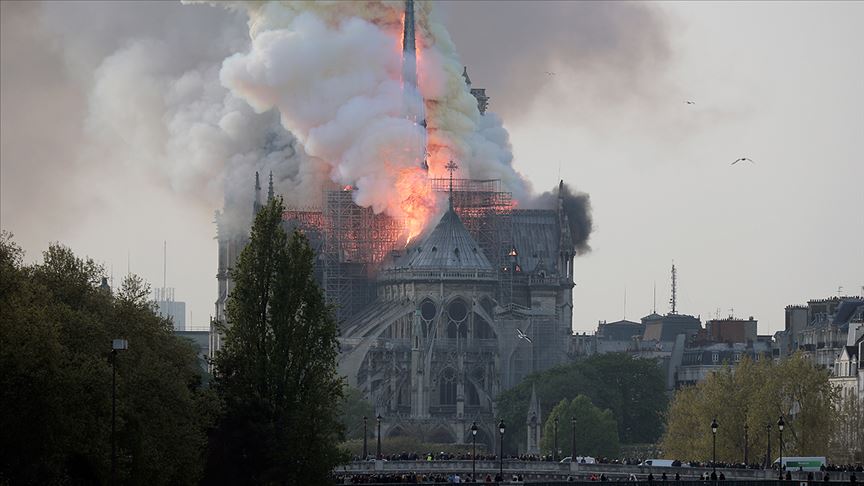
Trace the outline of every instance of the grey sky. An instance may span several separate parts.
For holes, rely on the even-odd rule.
[[[439,9],[476,86],[486,87],[492,99],[490,109],[502,115],[513,144],[517,167],[540,190],[548,190],[560,176],[592,197],[595,226],[591,253],[576,260],[574,327],[581,331],[595,329],[597,319],[621,319],[627,290],[627,318],[636,319],[652,310],[652,286],[656,280],[658,310],[668,309],[669,269],[673,259],[679,269],[681,312],[755,316],[763,334],[782,328],[784,305],[836,294],[838,286],[859,295],[864,281],[864,36],[864,2],[717,3],[453,2]],[[159,39],[173,52],[161,68],[168,74],[200,65],[203,69],[242,46],[243,19],[220,9],[164,3],[33,4],[1,2],[0,220],[34,260],[50,241],[60,241],[113,267],[117,278],[130,268],[155,284],[161,283],[162,240],[168,240],[168,282],[191,311],[193,325],[205,326],[215,295],[215,226],[210,222],[218,201],[208,168],[198,168],[178,186],[153,167],[85,147],[90,91],[98,65],[133,39]],[[729,165],[744,155],[756,163]],[[145,116],[130,108],[128,116]]]

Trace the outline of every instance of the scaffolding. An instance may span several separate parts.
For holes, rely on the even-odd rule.
[[[360,207],[353,201],[351,189],[326,191],[324,199],[324,209],[290,210],[283,212],[283,219],[291,230],[297,229],[307,235],[318,256],[316,260],[316,276],[321,283],[328,303],[334,305],[337,318],[343,323],[375,298],[375,287],[372,283],[380,265],[404,240],[405,222],[383,214],[375,214],[371,208]],[[499,269],[506,267],[508,254],[512,247],[511,213],[513,209],[512,194],[500,190],[500,180],[453,179],[453,207],[469,232],[489,259]],[[450,178],[429,179],[433,192],[449,192]]]

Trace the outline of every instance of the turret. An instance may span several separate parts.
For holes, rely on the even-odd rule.
[[[253,215],[255,215],[259,212],[262,207],[261,198],[261,188],[260,183],[259,174],[256,170],[255,175],[255,193],[253,205]]]

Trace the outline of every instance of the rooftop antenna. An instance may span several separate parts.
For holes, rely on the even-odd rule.
[[[655,279],[653,286],[653,313],[656,314],[656,281]]]
[[[164,293],[166,288],[167,276],[167,240],[163,240],[163,284],[162,288]]]
[[[670,300],[671,308],[671,314],[677,314],[677,271],[673,261],[671,272],[672,292]]]
[[[837,290],[838,296],[842,296],[843,286],[841,285],[842,286],[838,286],[838,292]]]
[[[627,297],[626,286],[624,287],[623,306],[623,320],[626,320],[626,309]]]

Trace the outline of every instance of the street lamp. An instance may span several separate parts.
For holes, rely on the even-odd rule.
[[[713,418],[711,423],[712,439],[712,473],[716,478],[716,436],[718,425],[716,418]]]
[[[554,435],[553,452],[553,461],[557,461],[557,454],[558,446],[557,448],[558,440],[558,432],[559,418],[555,417],[553,422],[554,426],[554,432],[553,437]]]
[[[779,434],[780,446],[779,444],[780,452],[780,467],[781,473],[784,469],[783,462],[783,440],[782,435],[785,424],[784,420],[782,415],[778,419],[777,425],[779,430]]]
[[[381,453],[381,425],[382,417],[379,412],[376,418],[377,422],[377,454],[376,458],[380,460],[382,458]]]
[[[478,429],[476,422],[473,422],[471,428],[470,428],[472,436],[472,480],[476,478],[476,437]]]
[[[771,423],[766,424],[767,446],[766,458],[765,465],[766,469],[772,466],[772,462],[770,461],[771,453]]]
[[[367,424],[368,418],[364,414],[363,419],[364,434],[363,441],[363,456],[362,456],[364,461],[366,460],[368,456],[367,447]]]
[[[128,341],[125,339],[114,339],[112,342],[111,361],[112,365],[112,410],[111,433],[111,485],[116,484],[116,464],[117,460],[116,455],[116,371],[117,351],[128,350]]]
[[[500,446],[499,469],[499,474],[503,482],[503,443],[505,431],[505,424],[502,418],[498,425],[500,436]]]
[[[576,435],[576,419],[574,415],[571,419],[571,463],[576,462],[576,443],[575,439]]]
[[[748,462],[748,433],[749,427],[747,423],[745,423],[744,426],[744,461],[745,467],[747,466]]]

